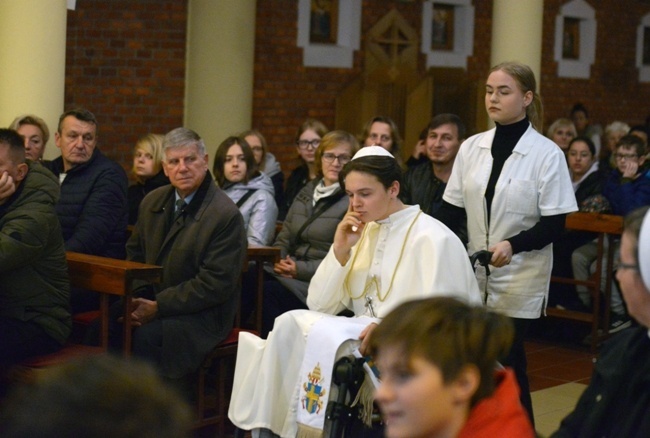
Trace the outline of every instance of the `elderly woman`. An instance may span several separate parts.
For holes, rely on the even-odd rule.
[[[248,334],[240,336],[234,388],[229,413],[230,418],[240,429],[265,428],[283,437],[295,437],[298,431],[322,430],[327,399],[318,397],[330,394],[331,375],[335,358],[359,348],[362,354],[366,350],[374,329],[391,310],[406,300],[437,295],[451,295],[478,306],[482,301],[464,245],[450,230],[415,206],[404,205],[399,198],[402,171],[396,160],[381,146],[370,146],[361,149],[342,171],[338,180],[348,196],[345,215],[336,228],[334,242],[310,283],[307,301],[310,310],[298,310],[285,313],[278,318],[266,341]],[[313,394],[308,393],[309,383],[321,387],[315,401]],[[349,318],[334,315],[346,309],[356,316]]]
[[[162,168],[162,148],[164,136],[159,134],[147,134],[139,139],[136,144],[134,150],[132,173],[135,178],[136,182],[128,188],[127,194],[129,213],[129,224],[132,225],[137,222],[139,207],[142,200],[149,192],[159,187],[169,184],[169,180]]]
[[[270,178],[265,174],[259,171],[254,158],[253,152],[247,142],[243,138],[231,136],[227,138],[221,143],[216,152],[213,169],[216,182],[237,205],[243,217],[249,246],[267,246],[272,242],[275,232],[275,225],[278,211],[274,198],[274,189]]]
[[[26,158],[35,161],[42,161],[45,147],[49,139],[49,130],[44,120],[37,116],[29,114],[17,117],[9,127],[19,133],[24,139]]]
[[[630,127],[627,123],[620,121],[614,121],[606,126],[605,131],[605,144],[597,156],[599,160],[599,170],[605,179],[611,171],[616,168],[616,161],[614,157],[615,150],[618,143],[621,138],[628,134]]]
[[[559,118],[552,123],[547,132],[547,137],[556,143],[566,155],[571,140],[577,136],[577,132],[575,126],[571,120],[564,118]]]

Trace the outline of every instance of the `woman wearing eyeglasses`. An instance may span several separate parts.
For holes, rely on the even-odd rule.
[[[328,251],[333,241],[336,227],[347,211],[348,199],[340,187],[338,177],[343,166],[348,163],[360,147],[353,135],[341,130],[330,132],[323,137],[314,157],[316,178],[309,182],[298,194],[290,208],[274,246],[281,248],[281,260],[272,267],[268,267],[267,271],[270,275],[264,289],[263,335],[272,328],[275,318],[284,312],[295,309],[306,309],[306,298],[310,280]]]
[[[291,205],[296,196],[307,183],[315,179],[317,175],[316,172],[315,155],[322,138],[328,131],[325,125],[320,121],[313,119],[307,119],[298,129],[295,142],[298,154],[303,163],[298,167],[293,170],[287,180],[286,187],[284,194],[284,203],[279,208],[278,220],[284,220]]]

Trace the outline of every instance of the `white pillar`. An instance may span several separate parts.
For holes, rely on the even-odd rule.
[[[187,56],[184,125],[196,131],[205,141],[212,161],[217,147],[227,136],[250,128],[252,121],[253,75],[255,40],[255,26],[256,4],[255,0],[190,0],[188,7]]]
[[[540,87],[542,50],[543,6],[543,0],[493,0],[493,9],[491,53],[491,66],[507,61],[518,61],[530,66],[537,80],[538,88]]]
[[[45,153],[46,160],[59,156],[59,150],[54,146],[53,135],[64,106],[65,66],[67,11],[66,0],[0,0],[0,126],[7,127],[16,116],[27,113],[35,114],[45,120],[50,130],[51,135]]]

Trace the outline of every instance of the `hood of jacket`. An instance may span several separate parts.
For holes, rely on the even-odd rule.
[[[279,163],[273,154],[268,152],[265,156],[265,162],[263,168],[263,172],[270,177],[276,174],[281,172],[281,167]]]
[[[250,190],[261,190],[269,192],[273,197],[275,193],[273,184],[269,176],[264,173],[260,173],[260,175],[250,180],[247,184],[241,183],[235,183],[224,187],[224,190],[233,201],[237,202],[244,194]]]

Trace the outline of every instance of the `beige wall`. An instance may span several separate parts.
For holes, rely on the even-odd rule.
[[[50,140],[45,152],[45,159],[55,158],[60,155],[53,141],[54,133],[58,119],[64,108],[65,56],[66,44],[66,25],[67,17],[66,0],[1,0],[0,5],[0,126],[8,126],[16,116],[27,113],[35,114],[45,120],[50,130]]]
[[[184,126],[194,130],[205,140],[211,162],[217,147],[227,136],[250,128],[252,119],[253,77],[256,0],[190,0],[188,9],[187,58]]]

